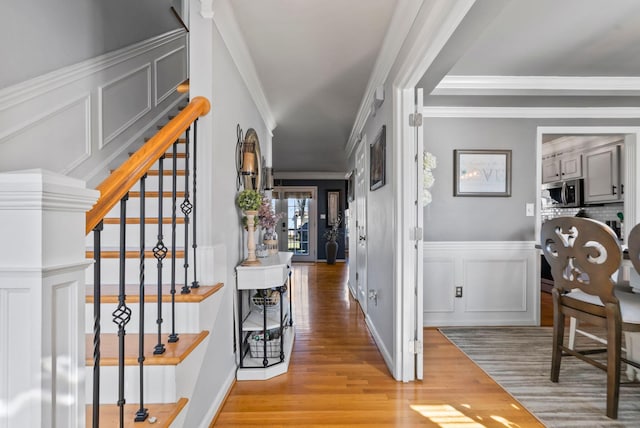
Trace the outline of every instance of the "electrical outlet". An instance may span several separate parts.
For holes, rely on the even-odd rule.
[[[457,286],[455,289],[455,297],[457,298],[461,298],[463,293],[462,292],[462,286]]]

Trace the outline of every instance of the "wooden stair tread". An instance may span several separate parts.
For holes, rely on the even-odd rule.
[[[185,159],[186,157],[186,153],[180,152],[175,154],[177,155],[176,158],[179,159]],[[170,159],[174,158],[173,157],[173,153],[172,152],[168,152],[165,154],[165,158]],[[133,152],[128,152],[129,156],[131,156],[135,153]]]
[[[110,259],[119,258],[120,254],[119,250],[105,250],[103,249],[100,253],[102,259]],[[125,258],[129,259],[132,258],[140,258],[140,250],[126,250],[125,254]],[[145,258],[150,259],[155,259],[155,257],[152,250],[144,250]],[[176,250],[176,258],[184,258],[185,253],[184,250]],[[94,259],[94,251],[88,250],[86,253],[86,258],[90,259]],[[164,260],[166,261],[172,257],[172,251],[168,250]]]
[[[180,137],[182,138],[178,138],[177,143],[180,144],[185,144],[186,142],[186,138],[184,137]],[[144,140],[146,142],[150,140],[152,138],[150,137],[145,137]]]
[[[150,170],[146,172],[148,176],[158,176],[159,174],[159,170]],[[172,176],[172,170],[163,170],[163,175],[166,176]],[[185,176],[185,170],[177,170],[176,173],[177,176]]]
[[[212,286],[206,286],[202,285],[197,288],[191,288],[190,294],[180,294],[182,284],[176,286],[176,290],[175,299],[176,303],[197,303],[203,301],[223,288],[223,284],[219,283]],[[117,303],[119,286],[113,284],[103,285],[101,287],[101,303]],[[126,303],[139,303],[140,299],[139,292],[139,285],[125,285]],[[149,303],[153,303],[157,302],[157,285],[151,284],[145,284],[145,302]],[[162,302],[171,302],[170,285],[166,284],[162,286]],[[94,303],[93,287],[91,284],[86,287],[86,303]]]
[[[159,428],[169,428],[173,422],[188,402],[188,398],[180,398],[177,403],[157,404],[145,404],[144,406],[148,409],[149,417],[154,417],[158,419],[152,426]],[[104,427],[115,427],[119,426],[119,408],[116,404],[110,405],[104,404],[100,406],[99,426]],[[124,426],[128,428],[134,428],[149,424],[148,419],[142,423],[138,422],[134,422],[135,415],[140,406],[137,404],[125,404],[124,409]],[[86,427],[92,426],[92,405],[86,405]]]
[[[120,218],[116,217],[105,217],[103,220],[103,224],[120,224]],[[129,217],[125,219],[125,223],[129,225],[136,224],[140,224],[140,217]],[[181,212],[179,207],[177,207],[177,215],[180,215],[180,217],[176,217],[176,224],[185,224],[185,219]],[[156,217],[145,217],[145,224],[153,224],[157,225],[160,220]],[[164,224],[171,224],[172,222],[171,217],[163,217],[162,222]]]
[[[145,197],[150,198],[158,198],[160,192],[156,191],[146,191],[145,193]],[[132,198],[140,198],[141,194],[141,192],[137,191],[130,191],[129,193],[129,197]],[[168,191],[163,192],[163,197],[166,198],[171,198],[172,196],[172,192],[170,191]],[[175,195],[179,198],[184,198],[186,192],[182,191],[178,191]]]
[[[206,330],[196,334],[190,334],[186,333],[178,334],[179,340],[174,343],[169,343],[168,338],[169,334],[162,334],[162,342],[165,346],[165,352],[160,355],[153,355],[154,348],[157,343],[157,334],[152,333],[144,335],[145,358],[144,366],[160,366],[177,365],[185,359],[206,337],[210,333]],[[118,334],[100,334],[101,343],[100,348],[101,355],[100,360],[100,366],[117,366],[119,350],[118,347]],[[130,366],[138,366],[138,345],[139,335],[133,333],[125,335],[125,365]],[[85,334],[86,366],[93,366],[93,334]]]

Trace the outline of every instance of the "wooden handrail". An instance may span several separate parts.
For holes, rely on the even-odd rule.
[[[180,93],[188,93],[190,88],[190,83],[189,79],[186,79],[177,86],[176,91]]]
[[[101,183],[97,188],[100,192],[100,197],[94,206],[86,214],[86,234],[94,229],[107,214],[128,192],[152,166],[186,130],[198,117],[206,115],[210,110],[210,103],[205,97],[195,97],[183,110],[148,141],[134,154]]]

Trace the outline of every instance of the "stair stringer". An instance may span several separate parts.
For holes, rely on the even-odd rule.
[[[207,428],[222,405],[235,380],[237,367],[233,341],[234,321],[234,305],[235,285],[227,282],[225,288],[220,290],[221,298],[221,303],[213,318],[208,342],[201,345],[206,347],[205,361],[198,374],[198,378],[194,389],[189,397],[188,408],[184,412],[186,417],[184,426]],[[219,281],[227,278],[227,250],[225,245],[220,244],[209,248],[207,253],[215,255],[209,261],[211,269],[208,275],[214,275],[208,279]]]

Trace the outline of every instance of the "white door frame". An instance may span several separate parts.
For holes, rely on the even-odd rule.
[[[356,289],[356,297],[365,316],[367,315],[368,292],[367,257],[367,209],[368,191],[366,179],[369,175],[368,170],[368,161],[367,156],[368,150],[367,138],[365,134],[356,150],[356,167],[355,188],[356,212],[357,226],[354,232],[356,245],[356,270],[357,274]],[[363,159],[362,165],[358,165],[360,159]],[[363,186],[360,180],[364,181]]]
[[[310,204],[308,208],[309,226],[308,224],[309,243],[310,247],[308,256],[294,255],[292,259],[293,261],[304,262],[313,262],[317,260],[317,247],[318,243],[317,232],[317,199],[318,191],[317,186],[278,186],[273,189],[273,192],[285,193],[283,191],[299,191],[310,192],[312,196]],[[277,231],[280,239],[280,234],[287,234],[288,230],[284,232],[281,224]],[[288,251],[288,249],[281,247],[280,251]],[[282,203],[283,199],[278,199],[279,203]],[[285,218],[289,215],[285,212]],[[279,212],[277,208],[275,212]],[[283,208],[279,208],[281,211]]]
[[[397,380],[410,381],[421,379],[423,370],[422,351],[422,331],[416,332],[422,325],[423,313],[418,313],[423,303],[415,301],[423,292],[422,274],[423,262],[417,258],[422,254],[421,217],[416,209],[418,180],[416,164],[419,149],[416,137],[416,130],[409,122],[410,115],[422,111],[423,99],[419,98],[420,110],[416,108],[416,85],[425,74],[476,0],[437,1],[427,14],[418,14],[414,26],[418,29],[411,41],[406,55],[399,65],[397,74],[393,80],[393,123],[394,165],[393,169],[395,221],[394,264],[395,304],[394,311],[394,376]]]

